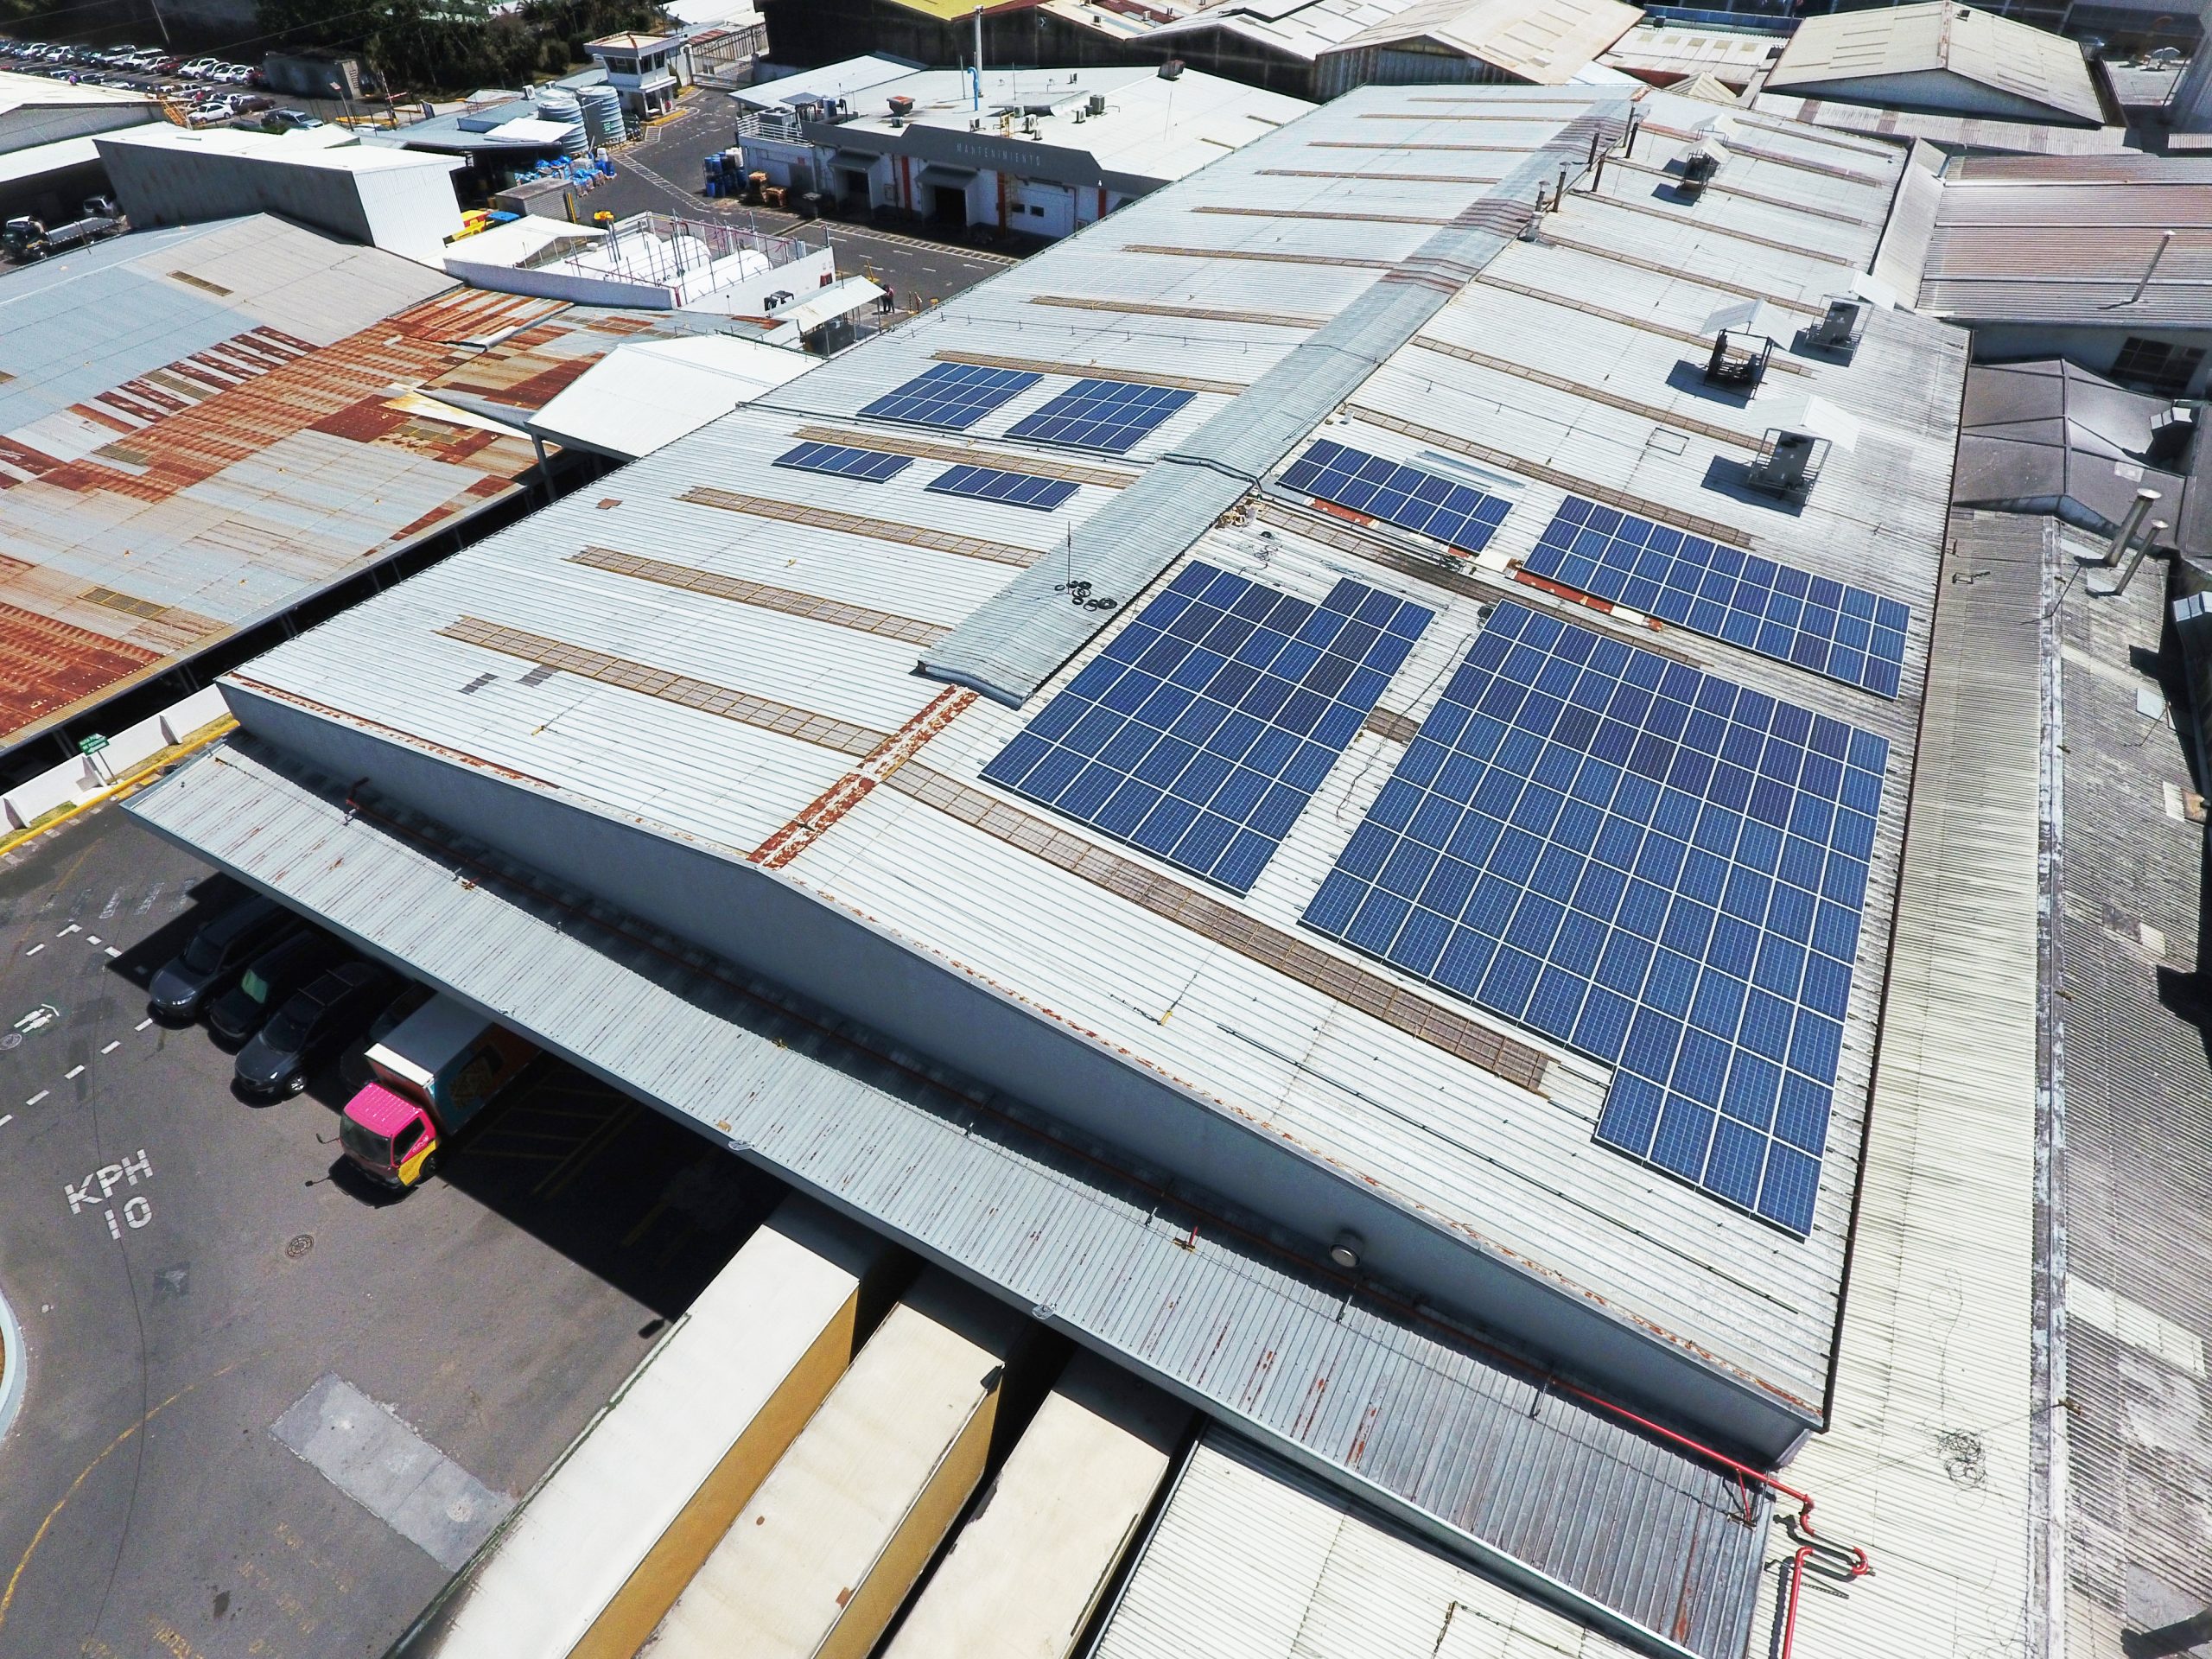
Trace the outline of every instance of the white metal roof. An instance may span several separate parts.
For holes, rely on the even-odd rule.
[[[65,80],[48,76],[0,70],[0,114],[27,107],[124,106],[136,105],[152,110],[157,101],[145,91],[108,87]]]
[[[620,345],[528,420],[531,429],[550,440],[628,461],[648,454],[810,370],[821,361],[798,350],[728,335],[706,335]]]
[[[1292,1466],[1217,1430],[1194,1448],[1093,1650],[1098,1659],[1610,1659],[1633,1650],[1525,1600],[1378,1519]]]
[[[1881,101],[1885,84],[1894,84],[1901,104],[1931,108],[1923,78],[1945,73],[2043,109],[2059,118],[2095,125],[2102,121],[2101,105],[2076,42],[2018,21],[1946,0],[1809,16],[1800,24],[1764,85],[1777,93],[1858,96]],[[1961,105],[1959,113],[1980,112],[1980,105]]]
[[[452,172],[459,164],[452,159],[386,146],[365,145],[346,130],[334,126],[276,134],[222,127],[189,130],[162,123],[99,134],[97,143],[192,154],[237,156],[260,162],[352,174],[393,172]]]
[[[1179,35],[1214,30],[1289,56],[1313,61],[1336,52],[1426,41],[1449,52],[1481,59],[1535,84],[1559,85],[1637,22],[1638,11],[1616,0],[1224,0],[1149,32],[1149,41],[1166,43]]]

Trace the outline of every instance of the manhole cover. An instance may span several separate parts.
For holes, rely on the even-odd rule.
[[[292,1237],[284,1247],[284,1253],[288,1258],[296,1260],[309,1253],[314,1246],[313,1235],[304,1233]]]

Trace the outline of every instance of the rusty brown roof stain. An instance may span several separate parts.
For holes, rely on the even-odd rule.
[[[460,289],[415,304],[321,348],[264,324],[86,397],[66,412],[115,438],[83,454],[37,433],[0,436],[0,745],[12,744],[111,689],[249,621],[234,594],[289,588],[296,600],[512,493],[536,462],[528,441],[389,408],[397,391],[473,391],[525,411],[541,407],[603,357],[616,340],[664,327],[653,314],[606,313],[535,297]],[[267,475],[205,495],[201,487],[308,433],[334,455],[306,474],[287,468],[297,501],[211,516],[209,501],[265,494]],[[348,514],[350,501],[406,501],[411,494],[424,504],[404,524]],[[108,591],[147,601],[133,613],[82,596]],[[140,556],[160,558],[165,579],[131,580]],[[305,527],[294,527],[283,508],[304,509]]]

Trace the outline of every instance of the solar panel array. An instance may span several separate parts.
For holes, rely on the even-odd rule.
[[[1884,740],[1515,604],[1499,605],[1304,916],[1307,925],[1616,1066],[1597,1138],[1802,1236],[1811,1223],[1888,753]]]
[[[1510,502],[1449,478],[1327,441],[1314,442],[1282,477],[1285,486],[1437,539],[1470,554],[1484,550],[1510,509]]]
[[[1067,481],[969,465],[958,465],[940,474],[927,486],[929,491],[990,500],[1046,512],[1055,509],[1075,493],[1077,486]]]
[[[1007,429],[1009,437],[1114,454],[1124,453],[1193,398],[1186,391],[1100,378],[1084,378]]]
[[[774,466],[859,479],[865,481],[883,482],[902,472],[912,461],[911,457],[839,445],[806,442],[775,458]]]
[[[1890,698],[1897,696],[1910,611],[1904,603],[1572,496],[1543,533],[1524,567],[1529,573]]]
[[[947,429],[964,429],[1042,379],[1039,373],[941,362],[861,409],[861,416]]]
[[[983,777],[1240,894],[1248,890],[1370,711],[1433,613],[1346,579],[1318,606],[1203,563],[1185,567],[982,771]]]

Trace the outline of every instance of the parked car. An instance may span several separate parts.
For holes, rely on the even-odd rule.
[[[219,1041],[233,1047],[243,1046],[287,999],[345,958],[346,953],[334,939],[316,931],[297,932],[257,956],[232,988],[213,1003],[207,1015],[208,1028]]]
[[[395,977],[387,970],[371,963],[354,961],[329,970],[288,999],[243,1047],[235,1064],[235,1079],[243,1091],[264,1096],[301,1092],[315,1068],[345,1048],[369,1024],[389,999]]]
[[[201,925],[181,953],[156,974],[149,986],[149,1009],[158,1019],[178,1023],[191,1021],[207,1002],[227,991],[236,978],[256,957],[302,925],[298,918],[272,899],[252,898],[236,904]]]

